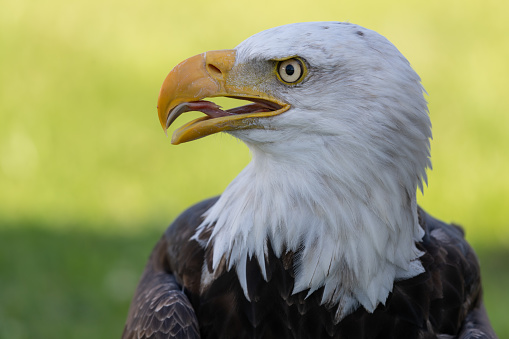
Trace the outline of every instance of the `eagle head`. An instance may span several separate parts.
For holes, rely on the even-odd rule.
[[[252,152],[253,160],[227,188],[218,201],[206,214],[195,239],[205,230],[212,229],[210,238],[202,243],[204,247],[213,246],[213,271],[235,269],[249,299],[245,271],[246,260],[256,256],[262,273],[266,276],[267,247],[271,247],[278,257],[289,252],[295,253],[295,293],[307,290],[311,293],[324,286],[322,303],[337,308],[337,322],[360,305],[370,311],[385,301],[395,280],[418,275],[422,270],[415,242],[421,241],[423,233],[417,221],[416,189],[426,181],[426,170],[429,166],[431,125],[420,79],[403,55],[385,38],[378,33],[353,24],[336,22],[313,22],[286,25],[261,32],[249,38],[231,50],[212,51],[194,56],[177,65],[164,80],[158,101],[159,119],[165,131],[183,112],[200,111],[206,115],[186,124],[174,131],[172,143],[179,144],[220,132],[226,132],[245,142]],[[226,110],[205,99],[219,96],[247,100],[250,104]]]

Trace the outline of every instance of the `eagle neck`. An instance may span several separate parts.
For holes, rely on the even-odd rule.
[[[372,313],[379,303],[385,302],[395,280],[416,276],[424,271],[418,258],[423,254],[414,245],[424,236],[417,217],[416,191],[417,183],[389,164],[376,162],[376,157],[363,155],[351,149],[347,152],[340,147],[320,141],[320,144],[307,143],[304,150],[293,147],[291,153],[283,147],[269,147],[270,151],[258,145],[249,145],[254,159],[231,183],[213,207],[208,210],[194,238],[198,240],[203,230],[211,230],[210,237],[201,246],[213,248],[212,271],[218,270],[223,263],[227,270],[235,269],[245,295],[249,299],[246,277],[246,261],[254,257],[258,261],[262,275],[267,279],[266,264],[269,243],[278,259],[287,252],[294,253],[294,269],[295,280],[293,294],[308,290],[308,295],[323,287],[322,304],[330,308],[336,307],[337,322],[361,306]]]

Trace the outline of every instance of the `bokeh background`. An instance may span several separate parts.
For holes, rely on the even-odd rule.
[[[487,309],[500,338],[509,338],[507,316],[509,300],[509,97],[509,2],[497,0],[471,1],[416,0],[308,1],[149,0],[145,1],[97,0],[0,0],[0,338],[118,338],[122,331],[130,300],[150,250],[170,221],[186,207],[205,198],[219,194],[250,159],[245,145],[224,134],[173,147],[159,125],[155,108],[159,88],[166,74],[181,60],[207,50],[231,48],[258,31],[291,22],[333,20],[354,22],[382,33],[400,49],[421,76],[427,92],[434,131],[432,146],[433,171],[429,172],[429,186],[419,198],[420,204],[437,217],[464,225],[468,239],[478,252],[483,270]]]

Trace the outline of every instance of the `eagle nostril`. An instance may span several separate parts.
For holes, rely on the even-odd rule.
[[[222,77],[222,72],[219,68],[214,65],[210,63],[206,64],[207,70],[211,76],[216,77]]]

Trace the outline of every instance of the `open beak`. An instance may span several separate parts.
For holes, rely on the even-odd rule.
[[[161,125],[165,131],[181,114],[190,111],[201,111],[207,115],[192,121],[182,126],[175,131],[172,138],[172,144],[177,144],[198,139],[222,131],[258,128],[264,128],[259,119],[265,117],[275,116],[288,110],[290,105],[267,94],[246,86],[235,85],[230,73],[235,63],[236,50],[223,50],[219,51],[211,51],[194,56],[178,64],[168,75],[164,81],[160,91],[157,108]],[[254,102],[248,105],[222,111],[218,105],[201,99],[209,97],[218,97],[220,96],[248,100]]]

